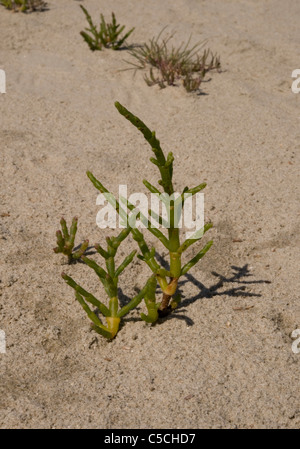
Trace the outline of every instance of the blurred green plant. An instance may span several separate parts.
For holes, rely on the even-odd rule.
[[[76,234],[77,230],[78,218],[74,217],[69,231],[67,227],[66,220],[62,217],[60,221],[62,231],[58,230],[56,233],[57,242],[57,246],[53,249],[55,253],[62,253],[68,257],[68,263],[70,264],[80,259],[85,252],[88,247],[89,241],[85,240],[77,251],[73,252],[75,241]]]
[[[121,318],[125,316],[141,302],[148,288],[148,284],[132,299],[120,309],[118,297],[118,283],[119,277],[124,270],[132,261],[136,253],[136,250],[132,251],[116,269],[115,258],[118,249],[122,241],[126,239],[132,228],[129,227],[122,230],[117,237],[107,237],[107,250],[103,249],[98,243],[95,248],[105,261],[106,266],[106,270],[104,269],[94,261],[85,256],[80,257],[88,266],[94,270],[104,287],[105,291],[109,298],[109,303],[108,307],[74,281],[71,277],[64,273],[61,274],[66,283],[74,289],[76,298],[83,308],[92,322],[92,328],[97,332],[108,339],[114,338],[119,329]],[[107,325],[104,325],[96,313],[91,310],[87,302],[98,308],[99,312],[105,317]]]
[[[44,1],[40,0],[0,0],[0,3],[8,9],[15,11],[27,12],[30,11],[40,11],[44,10],[47,5],[48,4]]]
[[[139,47],[130,48],[129,53],[136,61],[126,61],[136,69],[145,69],[149,68],[149,74],[144,76],[147,85],[151,86],[157,84],[163,89],[168,85],[174,85],[181,80],[185,89],[189,92],[199,90],[200,85],[207,72],[214,70],[220,71],[221,67],[220,58],[208,49],[200,51],[205,43],[197,43],[190,47],[190,38],[186,44],[182,43],[179,47],[170,46],[170,40],[175,36],[173,34],[167,37],[161,37],[165,29],[164,27],[156,38],[152,38],[149,42]]]
[[[199,231],[185,241],[181,241],[179,223],[185,200],[199,192],[205,188],[206,182],[193,188],[185,187],[179,197],[175,200],[173,184],[173,165],[174,157],[171,152],[165,157],[154,131],[152,132],[139,118],[135,116],[117,101],[115,105],[118,111],[139,130],[150,145],[155,157],[149,159],[159,170],[161,178],[157,183],[162,187],[163,192],[144,179],[143,182],[147,189],[153,194],[157,195],[164,203],[168,214],[167,227],[167,236],[151,223],[150,217],[154,218],[159,224],[164,224],[165,220],[150,209],[148,211],[149,217],[145,217],[139,212],[133,219],[140,219],[144,226],[165,246],[169,254],[169,271],[164,268],[156,261],[154,247],[150,250],[145,241],[143,234],[134,224],[128,213],[136,208],[126,200],[125,203],[126,211],[107,189],[95,178],[91,172],[87,172],[87,175],[95,187],[104,195],[120,216],[123,221],[130,224],[133,239],[137,242],[142,254],[137,256],[148,265],[154,276],[148,283],[145,293],[145,303],[148,310],[148,315],[142,315],[142,319],[148,322],[155,322],[159,316],[165,316],[178,306],[181,296],[177,293],[178,281],[184,275],[205,255],[213,243],[209,241],[193,258],[183,265],[182,260],[182,255],[190,246],[199,241],[208,230],[212,227],[212,223],[208,223]],[[163,293],[161,302],[156,302],[156,285],[157,281]]]
[[[85,31],[79,32],[92,51],[98,50],[102,50],[103,47],[107,48],[111,48],[114,50],[119,50],[125,42],[129,35],[134,31],[134,27],[125,34],[125,35],[121,37],[122,32],[124,31],[125,27],[117,23],[116,18],[114,13],[112,11],[112,22],[107,24],[102,13],[100,16],[100,21],[99,30],[98,30],[86,8],[81,5],[80,6],[86,17],[87,21],[89,25],[89,28],[85,28]]]

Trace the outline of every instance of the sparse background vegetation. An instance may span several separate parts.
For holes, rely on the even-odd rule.
[[[129,53],[134,59],[128,62],[136,69],[148,69],[148,74],[144,75],[144,79],[149,86],[157,84],[164,89],[167,85],[171,86],[181,81],[187,92],[190,92],[199,90],[201,83],[208,72],[212,70],[220,71],[221,67],[220,58],[212,53],[210,49],[203,49],[204,43],[197,43],[191,47],[189,38],[186,43],[181,43],[180,45],[170,44],[170,40],[175,36],[171,34],[165,38],[163,34],[165,30],[163,29],[157,37],[151,39],[148,43],[129,49]]]
[[[191,46],[207,39],[207,47],[221,56],[222,74],[208,73],[200,85],[203,95],[188,95],[180,81],[170,88],[148,87],[142,77],[146,72],[119,71],[129,65],[120,61],[130,58],[127,51],[91,52],[79,33],[87,24],[76,0],[51,0],[46,13],[17,14],[0,7],[0,68],[6,71],[6,94],[0,94],[0,252],[0,328],[6,332],[7,354],[0,354],[0,426],[4,428],[132,428],[296,428],[300,427],[299,406],[299,354],[293,354],[291,332],[300,326],[299,293],[299,124],[300,96],[291,92],[291,74],[298,64],[300,3],[293,0],[239,0],[188,0],[115,1],[87,0],[82,2],[94,19],[100,12],[110,21],[112,9],[120,23],[134,29],[128,44],[148,42],[168,24],[168,30],[175,31],[175,47],[192,35]],[[71,218],[78,215],[79,222],[75,246],[89,238],[91,242],[103,242],[107,232],[96,227],[97,191],[88,180],[85,171],[90,170],[116,193],[120,184],[130,184],[133,192],[140,192],[138,170],[148,173],[147,181],[153,184],[157,179],[157,169],[144,156],[149,150],[147,143],[112,105],[117,100],[156,130],[166,153],[173,151],[175,188],[190,185],[206,182],[205,199],[205,220],[215,224],[209,233],[214,242],[208,254],[180,280],[181,304],[161,325],[152,326],[140,320],[140,313],[149,313],[143,303],[126,317],[117,337],[110,342],[90,330],[87,318],[59,273],[64,270],[100,299],[106,295],[94,271],[84,264],[66,265],[66,256],[55,254],[52,249],[60,217],[64,213],[69,227]],[[137,259],[122,274],[119,293],[123,305],[146,283],[149,268]],[[116,256],[117,267],[137,246],[129,235]],[[160,245],[158,262],[163,265],[167,260],[167,251]],[[195,257],[192,246],[186,256]]]
[[[8,9],[15,11],[27,12],[36,11],[41,11],[45,9],[47,5],[46,1],[40,0],[0,0],[0,4],[4,6]]]
[[[92,51],[98,50],[102,50],[104,48],[112,48],[113,50],[117,50],[121,49],[126,42],[126,40],[134,30],[133,28],[124,34],[125,25],[120,25],[117,21],[115,14],[112,11],[111,16],[111,22],[106,22],[106,21],[102,13],[100,13],[100,24],[97,30],[97,25],[95,25],[91,16],[86,9],[81,4],[80,6],[85,16],[89,26],[89,28],[85,28],[85,31],[79,32]]]

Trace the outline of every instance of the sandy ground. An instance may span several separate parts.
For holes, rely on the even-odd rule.
[[[0,354],[0,426],[6,428],[300,428],[300,355],[292,352],[291,332],[300,327],[299,282],[299,205],[300,95],[291,93],[292,71],[299,67],[299,26],[300,4],[297,0],[151,0],[116,0],[112,2],[88,0],[83,2],[94,18],[101,10],[108,18],[112,9],[121,23],[137,28],[128,41],[139,44],[157,35],[164,26],[176,32],[175,43],[186,41],[191,33],[193,43],[207,38],[209,47],[221,55],[223,74],[211,74],[211,81],[203,84],[203,95],[187,94],[183,87],[151,88],[146,85],[141,72],[123,71],[128,54],[124,51],[91,52],[78,33],[85,27],[85,19],[76,0],[49,0],[49,11],[27,15],[12,13],[0,7],[0,68],[6,71],[8,93],[0,95],[1,202],[0,213],[1,272],[0,295],[0,329],[5,331],[7,340],[6,354]],[[117,99],[156,131],[165,151],[173,151],[175,155],[175,183],[178,190],[205,181],[205,219],[213,221],[214,227],[209,233],[214,242],[212,249],[181,283],[182,305],[173,316],[152,327],[138,319],[143,306],[128,316],[115,340],[108,342],[90,330],[88,319],[59,274],[64,270],[100,298],[103,292],[93,271],[81,264],[66,267],[52,250],[60,217],[79,216],[78,243],[85,238],[103,243],[105,232],[96,226],[96,191],[84,173],[89,169],[116,193],[119,184],[129,184],[131,192],[144,191],[141,179],[157,182],[157,171],[149,161],[151,150],[136,129],[117,113],[114,105]],[[142,287],[149,274],[148,267],[137,260],[121,279],[122,292],[132,296],[135,287]],[[122,249],[125,255],[136,245],[130,237]]]

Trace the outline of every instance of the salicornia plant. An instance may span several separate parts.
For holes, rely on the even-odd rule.
[[[58,230],[56,233],[57,243],[57,247],[53,249],[55,253],[62,253],[68,257],[68,263],[70,264],[81,258],[81,257],[85,252],[88,247],[89,241],[85,240],[77,251],[73,251],[75,244],[75,240],[77,229],[78,218],[76,217],[73,218],[72,223],[69,231],[66,222],[66,220],[62,217],[60,221],[62,231]]]
[[[85,31],[81,31],[80,33],[83,38],[86,42],[92,51],[98,50],[102,50],[103,47],[107,48],[111,48],[114,50],[119,50],[125,42],[129,36],[134,30],[134,28],[130,29],[126,34],[121,37],[121,35],[125,28],[125,25],[121,26],[117,23],[116,18],[114,13],[112,11],[112,22],[107,24],[102,13],[100,16],[101,22],[100,20],[99,30],[98,30],[86,8],[81,5],[80,6],[85,15],[88,22],[90,28],[85,28]]]
[[[159,316],[165,316],[180,302],[180,296],[176,293],[180,277],[184,275],[206,254],[213,242],[209,241],[188,263],[182,264],[182,255],[191,245],[200,240],[205,232],[212,227],[212,223],[205,224],[204,228],[194,234],[191,238],[181,241],[180,236],[179,224],[185,200],[203,190],[207,184],[203,183],[193,188],[185,187],[179,197],[175,198],[173,183],[173,164],[174,158],[171,152],[165,157],[154,131],[152,132],[139,118],[135,116],[119,103],[116,101],[115,105],[120,114],[132,123],[142,134],[151,147],[154,155],[150,160],[159,170],[161,178],[157,183],[162,187],[163,192],[146,180],[142,181],[149,191],[159,197],[165,205],[168,217],[167,224],[168,232],[167,236],[155,226],[140,212],[134,215],[134,219],[139,218],[151,233],[165,246],[169,254],[169,271],[160,266],[155,258],[155,248],[149,249],[146,243],[142,232],[133,225],[132,218],[128,218],[127,211],[134,211],[135,207],[126,200],[125,205],[125,211],[119,203],[99,181],[90,172],[86,173],[94,185],[106,198],[120,215],[123,221],[128,220],[134,240],[138,243],[141,253],[138,257],[147,263],[160,286],[163,293],[161,303],[156,303],[154,280],[148,282],[145,294],[145,301],[149,314],[141,316],[145,321],[155,322]],[[164,225],[166,221],[162,216],[158,215],[150,209],[147,213],[160,224]]]
[[[83,255],[81,259],[90,267],[94,270],[104,287],[105,291],[109,298],[109,303],[108,307],[102,302],[75,282],[71,277],[62,272],[63,279],[76,291],[76,298],[83,308],[92,322],[93,329],[100,334],[109,339],[114,338],[119,329],[120,321],[129,311],[136,307],[142,300],[147,289],[147,285],[128,303],[121,308],[119,307],[118,294],[118,283],[119,277],[124,270],[131,262],[136,254],[135,250],[130,253],[116,269],[115,258],[118,249],[122,241],[127,237],[131,230],[130,226],[122,230],[117,237],[107,238],[107,249],[102,248],[99,244],[95,245],[97,252],[105,259],[106,269],[104,269],[94,261]],[[98,308],[99,312],[105,317],[107,325],[105,327],[95,312],[92,311],[88,305],[87,302]]]
[[[190,46],[190,38],[186,44],[181,44],[179,47],[171,46],[169,42],[174,35],[171,35],[165,38],[162,38],[163,29],[159,34],[157,38],[153,38],[142,46],[132,48],[128,51],[136,60],[128,62],[136,69],[144,69],[149,68],[149,75],[143,76],[148,86],[158,84],[160,88],[164,88],[168,85],[174,85],[181,80],[185,89],[189,92],[198,90],[203,79],[206,73],[212,70],[221,70],[220,58],[207,49],[202,52],[200,51],[204,43],[197,43],[193,46]]]

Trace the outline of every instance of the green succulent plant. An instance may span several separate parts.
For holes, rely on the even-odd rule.
[[[186,44],[182,44],[177,47],[170,44],[170,40],[174,37],[174,33],[166,37],[162,36],[165,29],[164,27],[157,37],[142,45],[134,47],[129,49],[129,53],[134,59],[128,62],[135,70],[142,69],[149,69],[149,73],[144,75],[144,79],[148,86],[152,86],[156,84],[161,88],[177,85],[180,80],[187,92],[191,92],[199,90],[201,84],[207,72],[214,70],[221,71],[221,65],[220,58],[209,49],[202,50],[203,42],[199,42],[192,46],[190,46],[191,37]]]
[[[77,217],[73,218],[69,231],[65,219],[61,218],[61,225],[62,231],[57,231],[57,246],[54,251],[68,256],[69,263],[79,259],[93,269],[102,284],[109,299],[108,306],[85,289],[66,273],[61,273],[65,282],[74,289],[76,298],[92,322],[93,329],[100,334],[108,339],[113,339],[119,331],[121,319],[140,304],[144,298],[147,314],[141,313],[141,319],[148,323],[155,323],[158,319],[171,313],[178,305],[181,299],[178,289],[179,280],[183,276],[202,259],[213,244],[212,240],[208,241],[191,260],[183,262],[184,253],[191,246],[200,241],[205,233],[212,227],[212,223],[208,223],[202,228],[186,239],[182,238],[179,225],[186,200],[200,192],[206,187],[206,183],[202,183],[192,188],[184,187],[181,194],[176,197],[173,182],[173,169],[174,157],[171,151],[166,157],[154,131],[150,130],[142,121],[118,102],[115,105],[119,113],[135,126],[142,134],[152,149],[153,155],[150,160],[159,170],[160,177],[157,188],[144,178],[143,182],[144,186],[164,203],[166,213],[165,217],[150,208],[146,216],[129,201],[121,197],[119,202],[108,189],[88,170],[87,175],[95,187],[113,207],[120,217],[123,228],[117,237],[107,237],[107,248],[105,249],[99,244],[95,245],[96,252],[105,260],[106,269],[85,255],[88,244],[87,239],[76,252],[74,246],[77,229]],[[118,287],[119,277],[127,266],[132,262],[137,250],[131,252],[117,268],[115,260],[119,246],[127,238],[130,232],[140,251],[137,257],[150,267],[151,274],[144,287],[126,305],[120,306]],[[169,268],[165,268],[157,260],[155,247],[149,247],[145,239],[144,234],[137,225],[137,220],[141,222],[148,231],[167,249]],[[158,285],[163,293],[158,301],[157,296]],[[100,320],[99,313],[106,319],[106,325]],[[91,310],[89,303],[97,308],[98,312]],[[165,228],[166,233],[159,229],[157,223]]]
[[[78,218],[76,217],[72,218],[72,223],[69,231],[66,222],[66,220],[62,217],[60,221],[62,231],[58,230],[56,233],[57,242],[57,246],[53,249],[55,253],[62,253],[68,257],[68,263],[70,264],[80,259],[87,249],[89,244],[89,240],[85,240],[77,251],[72,251],[74,250],[75,240],[77,230]]]
[[[134,28],[130,29],[127,33],[122,36],[121,35],[126,27],[117,23],[116,16],[112,11],[112,19],[111,23],[107,23],[104,18],[103,14],[100,14],[100,21],[99,30],[98,30],[86,8],[85,9],[81,4],[80,7],[85,15],[90,28],[85,28],[85,31],[79,32],[92,51],[98,50],[102,50],[104,46],[104,48],[111,48],[114,50],[118,50],[122,47],[126,40],[134,30]]]
[[[148,265],[152,272],[162,291],[163,295],[160,302],[156,301],[154,281],[149,282],[147,286],[145,300],[149,315],[141,317],[146,321],[155,322],[159,316],[164,316],[171,312],[179,303],[180,297],[177,292],[179,279],[184,275],[203,257],[213,244],[212,239],[190,260],[183,265],[182,256],[189,247],[200,240],[207,231],[212,227],[212,223],[207,223],[202,230],[195,233],[192,237],[182,241],[180,237],[180,230],[178,225],[183,208],[185,199],[196,194],[205,188],[206,182],[193,188],[185,187],[178,198],[174,200],[173,169],[174,156],[171,152],[166,157],[161,148],[160,143],[155,134],[137,117],[116,101],[115,105],[118,111],[139,130],[150,145],[155,156],[149,159],[159,170],[161,178],[158,182],[163,191],[152,185],[147,180],[143,180],[144,185],[152,193],[164,199],[163,192],[171,199],[167,204],[168,222],[167,236],[160,230],[151,224],[151,221],[139,212],[137,216],[147,228],[165,247],[168,251],[169,257],[169,271],[162,267],[155,258],[155,248],[149,249],[142,233],[137,227],[131,227],[133,239],[138,243],[141,253],[138,257]],[[89,178],[97,189],[106,196],[109,201],[125,222],[130,220],[128,213],[134,210],[135,206],[126,201],[127,212],[112,195],[91,172],[86,172]],[[161,224],[165,220],[150,209],[149,216],[154,218]]]
[[[102,248],[98,243],[95,247],[97,251],[105,261],[106,269],[103,268],[93,260],[85,256],[80,256],[85,264],[92,268],[100,280],[109,299],[109,303],[108,307],[101,301],[78,284],[69,276],[65,273],[61,274],[66,283],[74,289],[76,298],[89,317],[93,324],[92,327],[97,332],[108,339],[114,338],[119,329],[121,318],[125,316],[141,302],[148,288],[148,284],[133,298],[127,304],[122,307],[119,306],[118,293],[118,287],[119,277],[127,266],[131,263],[136,253],[136,250],[132,251],[116,269],[115,259],[118,249],[123,240],[125,240],[131,230],[129,227],[122,230],[117,237],[107,238],[107,249]],[[96,307],[101,314],[106,318],[106,327],[102,322],[96,313],[91,310],[87,303],[89,303]]]

